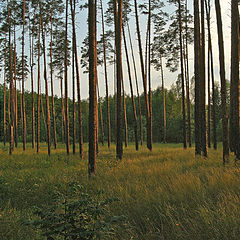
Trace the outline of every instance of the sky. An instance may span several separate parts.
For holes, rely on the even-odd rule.
[[[226,79],[230,79],[230,64],[231,42],[231,23],[230,0],[220,0],[222,15],[224,33],[225,55]],[[211,15],[212,13],[211,25],[214,60],[215,80],[219,83],[219,68],[218,45],[218,41],[215,11],[215,5],[212,3]],[[88,29],[87,22],[87,11],[81,11],[77,16],[77,40],[79,56],[81,55],[80,50],[82,41],[86,37]],[[136,31],[135,19],[132,11],[130,22],[130,28],[133,41],[136,63],[137,61],[137,69],[140,92],[143,92],[143,88],[139,61],[138,46]],[[180,69],[176,72],[172,73],[164,66],[165,87],[169,89],[176,80],[179,73]],[[81,82],[81,99],[88,99],[88,74],[84,74],[81,68],[80,80]],[[102,67],[98,67],[98,77],[100,94],[101,98],[105,96],[105,85],[104,72]],[[123,73],[124,85],[126,94],[130,94],[129,80],[128,79],[125,55],[123,50]],[[152,66],[152,88],[153,90],[161,86],[160,72],[155,71]],[[109,93],[114,94],[114,73],[112,64],[108,66]],[[193,45],[189,47],[189,51],[190,77],[192,77],[194,73],[194,56]],[[146,18],[141,16],[140,19],[140,23],[143,43],[145,42],[146,22]],[[69,83],[68,86],[70,99],[72,96],[72,87],[71,70],[69,67],[68,74]],[[60,96],[60,82],[56,79],[54,82],[54,94]],[[101,16],[99,15],[98,33],[99,35],[101,32]],[[171,14],[175,9],[166,4],[167,11]],[[26,90],[30,90],[30,78],[25,83]],[[188,7],[192,13],[193,0],[191,0]],[[50,93],[50,77],[48,76],[49,91]],[[46,88],[45,87],[42,79],[42,89]],[[103,5],[106,11],[106,1]],[[69,29],[69,34],[71,39],[71,29]],[[136,95],[136,88],[134,84],[134,92]],[[131,64],[132,75],[133,77],[133,67]],[[35,83],[35,92],[37,88],[36,80]],[[3,82],[2,76],[0,82]],[[68,28],[72,28],[70,24]],[[26,55],[28,50],[26,49]]]

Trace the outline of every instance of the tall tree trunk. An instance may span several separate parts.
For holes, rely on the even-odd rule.
[[[44,126],[45,134],[45,138],[46,144],[48,140],[47,139],[47,126],[45,118],[45,113],[43,105],[42,93],[41,92],[41,86],[40,89],[40,99],[41,105],[42,117]]]
[[[208,34],[208,129],[207,133],[208,141],[208,147],[211,148],[211,46],[210,48],[211,41],[209,33]],[[205,7],[206,11],[207,19],[207,22],[211,20],[209,19],[210,17],[210,0],[208,0],[208,6],[206,0],[205,1]],[[208,12],[208,7],[209,5],[209,10]],[[209,14],[207,13],[209,12]]]
[[[212,88],[212,120],[213,126],[212,125],[213,142],[214,148],[216,151],[217,147],[217,141],[216,124],[216,102],[215,91],[214,74],[214,66],[213,61],[212,44],[211,36],[210,19],[210,3],[209,3],[207,8],[207,1],[205,0],[206,9],[207,15],[208,35],[209,44],[210,50],[210,66],[211,70]]]
[[[220,71],[221,85],[221,95],[222,115],[222,129],[223,149],[223,164],[225,164],[229,157],[229,143],[228,122],[228,118],[226,101],[227,95],[226,88],[225,67],[224,47],[223,36],[222,22],[221,15],[221,10],[219,0],[215,0],[215,4],[217,21],[218,36],[219,54]]]
[[[145,51],[145,73],[146,79],[147,81],[147,77],[148,63],[148,44],[149,36],[148,38],[149,34],[149,18],[148,16],[148,21],[147,25],[146,36]]]
[[[102,146],[104,146],[104,136],[103,121],[102,109],[100,97],[99,88],[98,81],[97,83],[97,90],[98,98],[99,110],[100,116],[101,130],[101,138]]]
[[[23,139],[23,150],[26,150],[26,122],[25,105],[25,91],[24,87],[25,75],[24,55],[25,37],[24,38],[25,30],[25,0],[23,0],[23,20],[22,37],[22,96],[23,118],[23,129],[22,127],[23,135],[22,133]]]
[[[194,62],[195,82],[195,154],[197,155],[201,155],[201,131],[200,110],[200,61],[200,27],[199,6],[199,0],[194,0],[194,54],[195,52],[194,58]]]
[[[38,41],[38,84],[38,97],[37,114],[37,153],[39,153],[40,147],[40,106],[41,101],[40,96],[40,65],[41,47],[41,24],[42,26],[41,19],[41,13],[39,19],[39,24]]]
[[[88,171],[89,177],[94,174],[96,174],[96,141],[97,119],[97,108],[96,103],[97,95],[96,91],[97,77],[97,54],[96,47],[97,49],[96,32],[96,4],[95,0],[88,0],[89,16],[88,15],[89,25],[89,152]]]
[[[124,120],[125,132],[124,138],[125,142],[125,147],[129,146],[128,145],[128,131],[127,116],[126,107],[125,94],[124,83],[123,78],[123,74],[122,77],[122,91],[123,97],[122,95],[123,103],[122,101],[123,105]]]
[[[96,128],[96,153],[98,157],[99,149],[99,125],[98,108],[98,97],[96,92],[96,99],[95,97],[96,105],[95,103],[96,109],[96,117],[97,121]],[[95,16],[95,21],[96,37],[96,47],[97,45],[97,0],[95,0],[95,9],[96,7]],[[98,82],[98,75],[95,76],[97,76],[96,79],[96,90],[97,92]],[[97,46],[95,50],[96,52],[96,60],[97,58]],[[97,69],[97,64],[96,67]],[[97,73],[97,70],[96,71]]]
[[[108,140],[108,148],[110,148],[111,140],[111,132],[110,115],[109,103],[108,84],[107,66],[106,53],[106,47],[105,36],[104,17],[104,13],[103,9],[102,0],[99,2],[101,3],[101,7],[102,23],[102,28],[103,40],[103,44],[104,62],[104,69],[105,77],[106,95],[106,100],[107,114],[107,118]]]
[[[34,55],[33,51],[34,43],[33,37],[34,31],[34,25],[33,23],[32,35],[31,37],[30,30],[30,25],[29,28],[29,37],[30,55],[30,64],[31,82],[31,91],[32,109],[32,147],[34,150],[35,146],[35,115],[34,98],[34,79],[33,75],[34,59]]]
[[[60,78],[61,78],[60,81],[61,97],[61,101],[62,117],[62,143],[65,143],[65,132],[66,128],[65,125],[66,127],[65,114],[64,104],[63,91],[63,79],[62,72]]]
[[[239,133],[239,19],[238,2],[233,0],[231,2],[231,21],[232,19],[231,26],[232,31],[231,34],[231,79],[230,112],[230,139],[231,150],[235,152],[236,159],[240,160],[240,156]]]
[[[132,106],[132,110],[134,122],[134,126],[135,142],[135,147],[137,151],[138,149],[138,133],[137,116],[135,102],[133,88],[131,73],[130,63],[129,58],[128,52],[126,39],[125,30],[124,26],[122,26],[123,32],[123,37],[124,41],[125,51],[127,62],[128,71],[129,79],[130,88],[131,94]]]
[[[56,127],[55,110],[54,93],[53,76],[53,69],[52,56],[52,52],[53,36],[52,31],[53,23],[53,19],[52,17],[53,11],[52,7],[51,9],[51,30],[50,51],[50,66],[51,82],[51,87],[52,103],[52,119],[53,127],[54,143],[54,147],[56,150],[57,146],[57,138]]]
[[[149,25],[148,48],[148,77],[149,93],[149,110],[150,116],[148,140],[149,147],[148,147],[151,151],[152,149],[152,101],[151,84],[151,0],[149,0]]]
[[[8,95],[8,110],[7,108],[8,112],[8,122],[11,123],[11,95],[10,88],[9,86]]]
[[[67,73],[68,69],[67,62],[68,51],[67,46],[67,37],[68,25],[67,27],[68,21],[68,0],[66,2],[66,16],[65,21],[66,19],[65,28],[65,47],[64,45],[65,50],[65,54],[64,69],[64,78],[65,86],[64,84],[65,90],[65,122],[66,120],[65,128],[66,128],[65,132],[65,136],[66,148],[67,154],[69,154],[69,149],[70,145],[69,140],[69,117],[68,100],[68,82]]]
[[[79,149],[80,157],[83,158],[83,143],[82,126],[82,119],[81,104],[80,85],[80,78],[78,61],[77,46],[76,39],[75,20],[75,0],[73,0],[73,4],[72,5],[72,0],[70,1],[71,7],[72,22],[73,34],[73,43],[75,60],[75,64],[77,81],[77,90],[78,108],[78,127]]]
[[[182,19],[181,6],[181,2],[182,1],[178,0],[179,20],[179,33],[180,51],[181,68],[181,72],[182,88],[182,105],[183,127],[183,146],[186,150],[187,146],[186,133],[186,124],[185,107],[185,98],[184,75],[184,68],[183,55],[183,51],[182,34]]]
[[[206,123],[206,83],[205,85],[206,80],[205,61],[205,25],[204,0],[201,0],[201,52],[200,57],[201,55],[200,76],[201,76],[200,81],[200,107],[201,127],[201,148],[203,155],[203,156],[207,157],[207,137],[206,132],[207,134]]]
[[[122,68],[122,64],[121,45],[121,41],[122,21],[122,0],[115,0],[114,2],[114,6],[115,26],[115,37],[116,57],[117,77],[117,138],[116,155],[117,159],[122,159],[123,152],[122,141],[122,88]]]
[[[186,40],[185,38],[186,44],[186,51],[185,56],[186,68],[185,73],[186,71],[185,81],[186,79],[186,89],[187,111],[187,115],[188,133],[188,139],[189,147],[193,146],[192,145],[192,139],[191,122],[191,112],[190,95],[189,91],[190,87],[189,88],[190,84],[189,69],[189,62],[188,45],[188,19],[186,19],[186,24],[185,29],[186,27]],[[188,1],[186,0],[185,8],[186,14],[187,16],[188,5]]]
[[[72,130],[73,138],[72,136],[73,140],[73,154],[75,154],[76,150],[76,122],[75,105],[75,66],[74,62],[75,58],[74,49],[74,34],[72,37],[72,84],[73,104],[72,115],[73,113],[72,120]],[[71,3],[73,2],[70,0],[70,4]]]
[[[7,62],[6,55],[6,51],[5,49],[5,54],[4,59],[5,57],[4,68],[4,89],[3,104],[3,134],[4,146],[6,146],[6,74]]]
[[[23,124],[23,117],[22,102],[22,94],[21,85],[21,81],[19,81],[19,87],[20,101],[20,113],[21,123],[21,127]]]
[[[96,113],[96,117],[97,121],[96,126],[96,153],[98,157],[99,149],[99,121],[98,106],[98,97],[97,95],[96,102],[96,109],[97,107]],[[96,89],[96,94],[97,92],[97,86],[98,82],[98,78],[97,76]]]
[[[208,148],[211,148],[211,93],[210,84],[211,80],[210,73],[211,72],[210,65],[210,42],[208,38],[208,102],[207,123],[208,121],[207,127],[208,125],[207,136]]]
[[[147,146],[150,151],[152,149],[151,142],[149,142],[150,136],[149,138],[150,130],[150,119],[151,121],[149,106],[149,100],[147,90],[147,82],[145,73],[144,68],[143,55],[142,51],[142,47],[140,31],[139,21],[138,16],[137,2],[138,1],[134,0],[135,7],[135,11],[136,25],[138,38],[139,52],[140,57],[141,71],[142,75],[144,92],[145,104],[146,111],[147,129]]]
[[[132,57],[134,69],[135,79],[136,88],[137,92],[138,102],[139,111],[140,131],[140,142],[142,146],[143,144],[143,134],[142,119],[141,106],[139,90],[138,85],[138,80],[137,75],[136,64],[134,54],[132,41],[129,25],[129,24],[127,21],[128,32],[130,43]]]
[[[162,59],[162,55],[160,55],[160,66],[161,70],[162,84],[162,89],[163,105],[163,143],[166,143],[166,134],[167,136],[166,131],[167,133],[166,128],[166,106],[165,93],[164,80],[163,65]]]
[[[51,153],[51,136],[50,129],[51,131],[50,120],[50,115],[49,100],[48,89],[47,72],[46,52],[45,43],[45,38],[44,25],[42,22],[42,34],[43,48],[44,66],[44,71],[45,89],[45,95],[46,103],[47,121],[47,137],[48,153],[49,157]]]
[[[15,118],[14,131],[15,129],[14,133],[15,145],[16,149],[18,145],[18,108],[17,91],[17,71],[16,54],[16,37],[15,24],[14,27],[14,73],[15,89],[15,97],[14,95],[15,99],[15,115],[14,113]]]
[[[12,61],[12,52],[11,33],[11,21],[10,16],[11,14],[9,4],[8,2],[8,20],[9,38],[9,68],[10,82],[10,86],[9,93],[10,97],[9,102],[10,106],[9,110],[10,114],[9,125],[9,144],[10,142],[9,150],[9,154],[11,155],[14,149],[13,129],[14,125],[14,107],[13,88],[13,80]]]
[[[115,47],[114,62],[114,121],[115,125],[114,123],[115,133],[115,145],[117,145],[117,72],[116,67],[117,69],[116,64],[116,45]],[[116,31],[115,32],[116,34]]]

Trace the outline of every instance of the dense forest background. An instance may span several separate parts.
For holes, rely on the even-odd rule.
[[[175,84],[172,85],[170,89],[165,89],[167,128],[167,143],[182,143],[182,112],[181,104],[182,104],[180,79],[179,77]],[[163,119],[162,88],[158,87],[157,89],[152,91],[153,120],[153,142],[163,142]],[[61,98],[55,96],[56,126],[58,142],[64,142],[64,136],[62,136],[62,113]],[[221,130],[222,126],[221,121],[221,102],[220,87],[217,83],[215,87],[216,97],[216,111],[217,133],[218,142],[222,140],[222,135]],[[25,99],[26,103],[27,142],[31,142],[32,136],[31,127],[32,121],[31,92],[26,91]],[[131,112],[131,97],[126,94],[125,99],[127,107],[126,109],[127,114],[128,138],[129,142],[134,142],[134,121]],[[88,99],[82,100],[82,113],[83,135],[83,141],[88,142],[88,114],[89,108],[88,103]],[[112,141],[115,141],[115,119],[116,115],[115,110],[115,96],[109,96],[109,101],[111,121],[111,137]],[[99,98],[99,104],[101,104],[104,135],[104,142],[107,142],[107,119],[106,98]],[[193,142],[194,140],[194,106],[193,102],[194,98],[194,79],[192,79],[190,95],[191,93],[191,128],[193,135]],[[143,115],[143,133],[144,141],[146,141],[146,124],[144,102],[144,96],[143,93],[140,97],[141,101],[141,108]],[[43,116],[41,111],[41,130],[40,134],[42,143],[46,140],[46,124],[43,120]],[[72,132],[73,118],[72,111],[69,111],[70,137],[70,141],[72,144]],[[41,94],[42,106],[44,110],[44,116],[46,116],[45,101],[45,94]],[[0,105],[3,106],[3,85],[0,85]],[[3,107],[0,110],[0,128],[3,129]],[[227,82],[228,102],[227,100],[228,108],[230,101],[229,97],[230,89],[230,83],[228,80]],[[22,141],[21,136],[21,121],[18,121],[19,127],[18,129],[19,133],[19,140]],[[35,111],[37,116],[37,93],[34,94],[35,102]],[[20,101],[18,101],[18,113],[21,117],[21,110]],[[71,99],[69,99],[69,109],[72,109],[73,103]],[[99,141],[102,141],[101,131],[99,131]],[[8,99],[9,93],[8,88],[6,91],[6,99]],[[3,141],[3,132],[0,135],[0,141]],[[6,109],[6,115],[9,116],[8,109],[8,103]],[[99,127],[101,122],[100,115],[100,110],[99,113]],[[138,102],[136,100],[136,108],[139,109]],[[76,136],[78,136],[78,126],[76,129]],[[9,138],[9,133],[7,130],[7,141]],[[20,94],[18,91],[18,97],[20,100]],[[51,95],[49,99],[51,102]],[[7,117],[7,124],[9,120]],[[50,110],[52,110],[50,104]]]

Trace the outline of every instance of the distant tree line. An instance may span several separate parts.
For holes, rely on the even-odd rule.
[[[178,79],[175,84],[173,84],[169,90],[165,88],[166,106],[166,143],[182,143],[182,115],[181,108],[182,102],[180,81]],[[162,97],[163,92],[161,87],[156,88],[158,89],[152,91],[152,99],[153,113],[152,117],[153,125],[153,143],[164,143],[164,125]],[[55,104],[56,128],[57,141],[60,142],[65,143],[64,132],[62,126],[62,101],[60,97],[55,96],[54,100]],[[217,133],[218,142],[222,140],[221,129],[221,113],[220,88],[218,83],[215,88],[216,96],[216,111]],[[82,100],[82,118],[83,138],[83,142],[88,142],[88,116],[89,100]],[[46,122],[45,117],[46,115],[45,94],[41,94],[42,108],[41,107],[40,136],[41,143],[46,141]],[[104,140],[104,144],[107,144],[107,133],[108,135],[106,98],[103,97],[98,100],[101,102],[102,110]],[[131,108],[126,108],[127,113],[128,131],[128,136],[129,142],[134,142],[135,137],[134,132],[134,119]],[[27,137],[26,141],[30,143],[32,139],[32,109],[28,107],[26,109],[26,125]],[[109,96],[109,105],[111,126],[114,126],[115,122],[115,96]],[[70,111],[69,116],[70,131],[69,129],[70,141],[72,145],[73,139],[73,115]],[[25,98],[26,106],[31,106],[32,97],[31,92],[26,91]],[[143,136],[145,142],[148,134],[145,126],[146,120],[143,115]],[[0,104],[3,105],[4,88],[2,84],[0,86]],[[22,139],[21,126],[21,119],[18,123],[18,133],[20,143]],[[0,129],[3,129],[3,107],[0,110]],[[115,142],[116,138],[115,128],[111,128],[111,136],[112,142]],[[9,105],[7,102],[6,107],[6,125],[8,124],[9,118]],[[143,114],[144,112],[144,97],[142,93],[140,100]],[[127,95],[125,97],[127,106],[131,105],[131,96]],[[227,84],[228,88],[228,107],[230,103],[230,84],[228,80]],[[37,114],[37,94],[34,92],[35,106],[35,114]],[[191,95],[191,111],[193,116],[194,109],[193,95]],[[192,115],[191,128],[193,132],[193,142],[194,140],[194,118]],[[18,114],[21,115],[21,104],[19,100],[18,105]],[[2,130],[0,136],[0,141],[4,143],[4,135]],[[73,108],[73,103],[72,99],[69,99],[69,108]],[[6,137],[5,141],[9,142],[9,131],[6,131]],[[9,90],[7,87],[6,92],[6,97],[8,100],[9,94]],[[78,123],[76,123],[76,136],[78,136]],[[102,138],[100,130],[99,134],[99,138]],[[138,110],[138,102],[136,102],[136,107]],[[50,111],[52,111],[52,107],[50,105]],[[54,144],[54,140],[52,138],[52,144]],[[52,101],[51,96],[48,100]],[[20,97],[20,93],[18,92],[18,97]],[[99,123],[100,121],[100,113],[99,115]],[[140,140],[140,132],[138,137]],[[76,141],[78,141],[78,137],[76,137]],[[75,117],[78,117],[77,112]]]

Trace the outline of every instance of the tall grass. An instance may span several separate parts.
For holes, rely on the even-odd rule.
[[[56,189],[62,189],[70,182],[78,182],[91,192],[102,189],[107,197],[118,197],[120,201],[110,206],[110,214],[123,215],[127,217],[126,227],[118,231],[116,239],[152,240],[157,239],[187,239],[191,240],[214,239],[240,239],[240,169],[234,165],[233,156],[227,166],[223,167],[221,151],[210,150],[208,159],[194,156],[194,149],[183,150],[181,145],[169,145],[155,144],[152,153],[142,147],[139,152],[135,152],[133,145],[124,150],[124,156],[121,162],[115,160],[115,148],[100,147],[97,163],[97,175],[89,180],[87,176],[87,146],[85,146],[85,157],[81,161],[78,154],[66,156],[64,146],[59,146],[58,150],[52,152],[51,158],[47,156],[47,149],[45,145],[41,145],[41,154],[36,154],[29,146],[26,152],[19,149],[10,157],[7,150],[1,144],[0,160],[0,239],[17,239],[42,239],[39,232],[23,225],[21,220],[34,218],[32,211],[33,207],[50,205],[53,200],[53,194]]]

